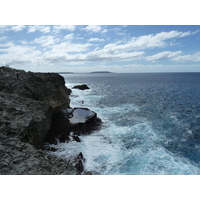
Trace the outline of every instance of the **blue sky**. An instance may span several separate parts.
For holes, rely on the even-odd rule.
[[[132,25],[128,26],[124,25],[46,25],[35,25],[31,26],[27,25],[0,25],[0,66],[7,65],[14,68],[23,69],[27,71],[42,72],[59,72],[63,71],[70,72],[77,72],[106,71],[131,73],[138,72],[200,72],[200,26],[188,25],[152,25]]]

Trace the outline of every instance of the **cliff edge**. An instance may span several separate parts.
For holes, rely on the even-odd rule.
[[[70,107],[70,101],[69,96],[70,90],[66,88],[64,78],[58,74],[54,73],[35,73],[22,71],[0,66],[0,150],[0,174],[62,174],[60,173],[69,174],[75,174],[73,167],[63,160],[52,156],[45,153],[40,149],[51,126],[52,115],[63,109]]]

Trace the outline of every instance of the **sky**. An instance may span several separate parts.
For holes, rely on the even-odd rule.
[[[13,68],[22,69],[35,72],[80,72],[107,71],[123,73],[146,72],[200,72],[200,25],[0,25],[0,66],[8,65]]]

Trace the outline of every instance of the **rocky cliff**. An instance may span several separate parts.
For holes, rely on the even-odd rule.
[[[18,71],[14,69],[2,67],[0,69],[0,150],[0,174],[62,174],[60,173],[69,174],[75,174],[73,167],[69,165],[66,161],[51,156],[47,154],[40,149],[51,126],[51,122],[53,114],[65,108],[69,108],[70,101],[69,96],[70,90],[65,87],[65,82],[63,77],[55,73],[35,73],[22,71]]]

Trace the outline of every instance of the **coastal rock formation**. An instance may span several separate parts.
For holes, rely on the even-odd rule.
[[[62,174],[69,175],[75,175],[76,171],[69,161],[64,160],[55,156],[47,154],[47,153],[39,149],[35,149],[32,144],[21,142],[18,138],[13,135],[4,135],[0,133],[0,138],[1,142],[0,149],[1,149],[0,154],[0,174],[3,175],[58,175]],[[9,137],[9,142],[7,141]]]
[[[1,131],[5,130],[5,132],[15,132],[22,141],[32,144],[37,148],[41,148],[47,133],[50,128],[51,124],[51,119],[53,114],[69,106],[70,101],[68,96],[69,92],[65,85],[64,78],[58,74],[52,73],[36,73],[20,71],[17,80],[15,77],[16,70],[7,72],[4,68],[3,74],[1,72],[0,87],[0,109],[1,115],[0,120],[1,124]]]
[[[59,174],[64,173],[69,174],[73,173],[73,167],[71,171],[65,171],[70,167],[64,160],[50,156],[40,149],[51,126],[52,116],[62,109],[69,108],[69,91],[65,86],[65,82],[63,77],[54,73],[35,73],[22,71],[18,71],[14,69],[2,67],[0,69],[0,150],[0,174]]]
[[[57,141],[61,142],[65,142],[70,140],[70,136],[72,136],[73,140],[80,142],[80,140],[78,136],[86,134],[89,134],[94,131],[100,128],[102,124],[101,120],[94,111],[92,111],[87,108],[68,108],[60,112],[55,114],[52,119],[52,125],[50,130],[48,133],[45,141],[51,144],[57,144]]]
[[[88,134],[100,127],[101,122],[96,113],[85,108],[70,108],[70,101],[69,97],[71,90],[66,88],[64,78],[58,74],[54,73],[37,73],[27,72],[6,67],[0,67],[0,174],[76,174],[76,170],[72,163],[72,162],[61,159],[49,154],[45,150],[56,151],[56,149],[49,149],[44,145],[47,143],[56,143],[57,140],[64,142],[73,138],[76,142],[81,142],[78,136],[82,134]]]
[[[52,107],[53,111],[58,111],[63,108],[68,107],[69,107],[69,103],[70,103],[68,95],[69,95],[71,90],[65,87],[65,82],[63,77],[58,74],[54,73],[36,73],[20,71],[21,72],[14,70],[8,72],[4,69],[4,70],[5,71],[1,72],[0,87],[0,92],[11,94],[17,94],[18,96],[38,101],[42,101],[45,102]],[[15,77],[15,74],[18,72],[18,76]]]
[[[69,123],[69,129],[74,132],[78,135],[85,134],[87,134],[95,130],[99,129],[102,123],[101,119],[97,117],[97,114],[93,111],[92,111],[87,108],[75,108],[71,110],[68,109],[69,114],[70,112]]]
[[[72,88],[74,89],[78,89],[82,90],[91,89],[85,84],[81,84],[83,85],[76,85]]]
[[[37,148],[40,148],[43,142],[47,132],[49,130],[51,121],[52,109],[49,105],[42,101],[30,100],[31,99],[21,97],[16,94],[9,94],[1,93],[0,100],[0,111],[1,115],[0,117],[1,133],[4,133],[6,135],[14,135],[24,142],[27,142],[33,145]]]

